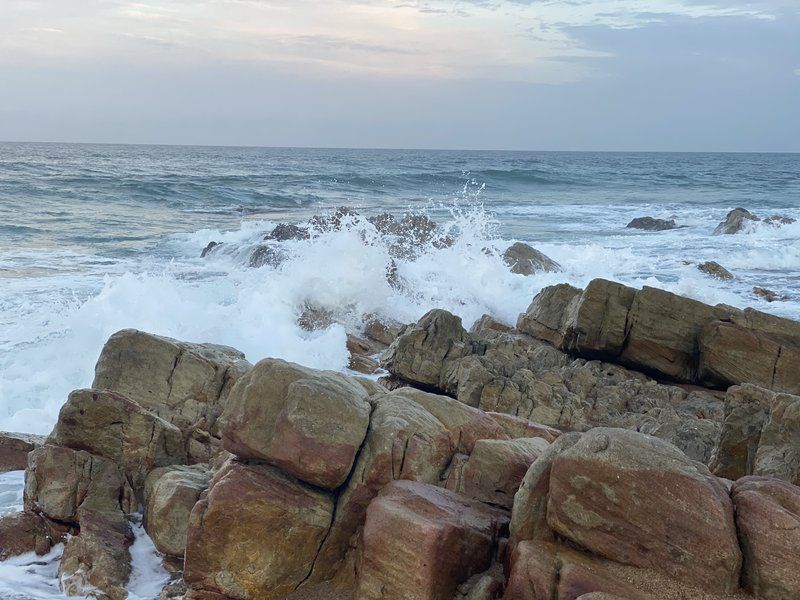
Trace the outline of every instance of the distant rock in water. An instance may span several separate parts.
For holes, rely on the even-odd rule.
[[[714,231],[714,235],[728,234],[727,235],[739,233],[745,226],[746,221],[750,221],[757,222],[761,219],[744,208],[736,208],[728,213],[725,220],[718,225]]]
[[[718,263],[714,261],[708,261],[698,265],[698,270],[717,279],[724,280],[734,280],[734,275]]]
[[[293,224],[279,223],[271,232],[264,237],[264,240],[285,241],[300,239],[301,240],[310,239],[310,234],[306,228]]]
[[[285,253],[278,249],[268,245],[259,245],[251,254],[248,263],[248,267],[259,268],[266,265],[276,267],[282,263],[286,257]]]
[[[763,299],[769,302],[771,302],[788,299],[784,296],[766,288],[755,286],[752,291],[754,295]]]
[[[516,242],[503,253],[503,260],[509,267],[512,273],[523,275],[530,275],[540,272],[557,272],[562,270],[561,265],[527,244],[520,242]]]
[[[666,220],[647,216],[635,218],[627,224],[626,228],[631,228],[649,231],[661,231],[674,229],[678,227],[674,219]]]
[[[214,242],[216,241],[212,241],[208,243],[208,245],[202,250],[201,254],[201,258],[204,258],[215,248],[222,245],[222,243]]]
[[[764,223],[778,226],[791,224],[796,222],[797,220],[793,218],[781,215],[776,214],[764,219]]]

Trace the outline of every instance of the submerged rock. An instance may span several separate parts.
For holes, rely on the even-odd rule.
[[[207,245],[202,251],[200,257],[204,258],[216,248],[222,245],[222,243],[214,242],[216,241],[212,241],[207,244]]]
[[[747,222],[757,222],[761,219],[744,208],[736,208],[728,213],[724,221],[718,224],[713,233],[715,235],[727,234],[728,235],[738,233],[744,229]]]
[[[248,266],[252,268],[259,268],[264,266],[277,267],[286,260],[287,254],[280,249],[270,245],[259,245],[251,253],[248,260]]]
[[[505,251],[502,256],[506,265],[508,265],[512,273],[523,275],[530,275],[541,272],[557,272],[562,270],[560,265],[539,251],[524,243],[520,242],[516,242]]]
[[[715,261],[708,261],[699,264],[697,268],[702,272],[717,279],[724,280],[733,280],[734,276],[730,272]]]
[[[273,240],[279,242],[293,240],[305,240],[310,238],[310,234],[307,228],[293,224],[283,223],[278,223],[272,231],[265,236],[263,240]]]
[[[776,301],[783,300],[787,299],[787,297],[771,290],[761,287],[753,287],[752,291],[754,295],[763,299],[770,303]]]
[[[676,222],[672,219],[668,220],[655,218],[648,216],[635,218],[626,225],[626,228],[631,228],[649,231],[660,231],[669,230],[677,228]]]

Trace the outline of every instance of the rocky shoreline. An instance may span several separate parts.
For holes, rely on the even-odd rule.
[[[0,471],[26,468],[23,512],[0,518],[0,560],[65,544],[58,575],[61,588],[68,596],[123,600],[131,572],[132,514],[143,513],[144,526],[173,577],[159,597],[195,600],[314,598],[488,600],[800,597],[800,332],[800,323],[749,309],[708,305],[655,288],[636,289],[598,278],[582,289],[563,284],[542,289],[513,327],[485,315],[467,332],[458,317],[438,308],[407,326],[374,320],[348,339],[352,368],[372,375],[365,377],[312,369],[269,357],[252,366],[235,348],[178,341],[133,330],[123,330],[110,337],[98,359],[93,386],[71,393],[47,439],[0,433]],[[509,267],[540,258],[521,251]],[[325,319],[311,313],[310,327],[325,326]]]

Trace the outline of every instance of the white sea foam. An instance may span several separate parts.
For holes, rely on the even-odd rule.
[[[151,539],[144,529],[141,519],[141,515],[134,515],[132,525],[134,536],[134,541],[130,548],[132,571],[126,588],[128,592],[127,600],[152,600],[156,598],[170,578],[169,574],[163,567],[160,556],[157,552]]]

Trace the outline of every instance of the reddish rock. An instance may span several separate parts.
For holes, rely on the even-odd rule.
[[[555,532],[593,553],[623,564],[652,569],[718,593],[730,593],[738,587],[741,558],[733,518],[733,508],[726,488],[705,466],[689,459],[675,447],[659,439],[623,429],[596,428],[586,433],[571,447],[555,458],[551,470],[547,508],[547,522]]]
[[[549,426],[534,422],[519,416],[509,414],[493,412],[487,412],[487,414],[498,423],[506,434],[510,439],[525,438],[541,438],[550,443],[560,436],[562,432],[555,428]]]
[[[22,470],[27,467],[27,457],[28,453],[45,443],[45,436],[41,436],[21,433],[0,432],[0,473],[11,471]]]
[[[289,478],[273,467],[230,463],[216,474],[206,497],[197,503],[191,513],[186,544],[184,579],[192,590],[190,598],[208,598],[218,594],[237,600],[270,600],[280,598],[293,591],[306,581],[316,560],[320,546],[330,527],[334,506],[330,496]]]
[[[743,571],[743,581],[746,588],[759,598],[778,600],[800,597],[800,508],[800,488],[789,483],[771,478],[754,476],[740,479],[733,484],[732,496],[736,512],[736,520],[744,558]]]
[[[47,553],[53,545],[62,541],[69,529],[54,523],[37,514],[28,511],[24,511],[0,517],[0,562],[8,558],[29,552],[36,552],[39,556]]]
[[[459,584],[474,574],[486,570],[491,562],[498,533],[506,521],[505,513],[476,502],[471,502],[446,490],[417,482],[397,481],[388,485],[369,506],[363,533],[358,569],[358,598],[388,600],[435,600],[453,597]]]

